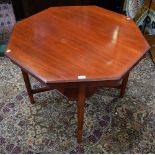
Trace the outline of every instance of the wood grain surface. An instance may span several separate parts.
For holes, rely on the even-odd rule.
[[[76,82],[83,81],[88,81],[119,80],[126,74],[149,49],[149,45],[135,24],[132,20],[127,20],[126,16],[118,14],[96,6],[71,6],[67,7],[58,7],[50,8],[46,10],[17,23],[15,26],[8,45],[8,50],[6,54],[11,60],[26,71],[47,84],[54,83]]]

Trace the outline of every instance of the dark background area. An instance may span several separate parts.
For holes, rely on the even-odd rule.
[[[109,9],[114,11],[119,12],[121,13],[123,9],[124,0],[12,0],[13,5],[15,14],[16,15],[16,19],[19,20],[30,16],[40,11],[52,6],[58,6],[75,5],[95,5]]]

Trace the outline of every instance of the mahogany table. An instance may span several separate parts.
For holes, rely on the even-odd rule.
[[[122,15],[94,6],[73,6],[71,7],[60,7],[50,8],[46,10],[17,23],[14,28],[7,48],[6,55],[8,57],[21,68],[28,93],[31,103],[34,103],[33,94],[53,89],[57,89],[66,96],[71,99],[77,100],[77,111],[78,115],[77,122],[77,141],[82,142],[84,115],[85,99],[93,94],[96,89],[100,87],[112,87],[120,89],[120,97],[124,96],[126,86],[128,78],[129,72],[133,67],[143,56],[149,49],[150,47],[133,21]],[[46,85],[46,88],[32,89],[29,80],[28,73]]]

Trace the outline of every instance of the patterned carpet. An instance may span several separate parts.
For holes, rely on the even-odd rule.
[[[20,69],[14,65],[6,58],[0,58],[0,153],[155,153],[155,67],[150,58],[148,53],[143,60],[134,68],[130,75],[127,91],[125,97],[122,99],[117,98],[118,94],[118,91],[114,89],[99,89],[91,98],[87,99],[86,103],[84,131],[84,141],[82,145],[78,145],[76,141],[76,102],[69,101],[65,98],[55,91],[51,91],[44,93],[38,94],[35,96],[36,104],[31,106],[26,92]],[[40,83],[31,78],[34,87],[40,87]]]

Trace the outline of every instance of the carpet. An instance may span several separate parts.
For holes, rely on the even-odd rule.
[[[4,57],[0,57],[0,153],[78,153],[155,153],[155,67],[151,60],[150,55],[147,54],[142,60],[132,71],[130,75],[125,97],[121,99],[117,97],[119,93],[117,89],[108,89],[104,88],[100,89],[91,97],[86,100],[85,116],[84,129],[83,144],[78,145],[76,141],[76,119],[77,115],[76,108],[76,101],[70,101],[55,90],[42,93],[35,95],[36,104],[32,105],[29,100],[27,94],[20,69],[9,61],[11,60]],[[30,76],[33,88],[41,87],[42,85]]]

